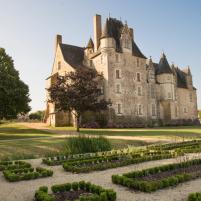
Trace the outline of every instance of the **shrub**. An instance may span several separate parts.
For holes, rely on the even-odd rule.
[[[102,192],[101,194],[100,192],[100,201],[107,201],[108,200],[107,193],[106,192]]]
[[[201,201],[201,193],[197,192],[195,193],[193,193],[189,194],[188,199],[188,201]]]
[[[84,190],[86,185],[85,182],[86,181],[80,181],[79,184],[79,188],[82,190]]]
[[[73,182],[72,184],[72,188],[74,191],[78,190],[79,185],[78,182]]]
[[[47,193],[48,191],[48,187],[46,186],[41,186],[40,188],[39,186],[39,191],[42,191]]]
[[[95,185],[90,183],[90,182],[81,181],[79,182],[74,182],[71,184],[69,183],[57,185],[53,185],[51,188],[53,193],[59,193],[71,190],[71,186],[72,186],[72,190],[78,190],[78,186],[83,189],[85,187],[87,192],[91,192],[89,193],[91,194],[85,195],[84,194],[79,197],[79,199],[73,201],[115,201],[116,199],[116,192],[115,192],[111,189],[104,189],[100,186]],[[35,196],[35,201],[55,201],[54,195],[48,195],[48,189],[46,186],[42,186],[36,191]],[[68,189],[65,187],[68,186]]]
[[[91,153],[103,151],[107,151],[111,150],[111,144],[108,139],[105,138],[100,136],[101,137],[90,137],[79,135],[79,137],[72,137],[67,139],[66,146],[66,150],[69,154],[69,152],[72,154],[89,153]]]

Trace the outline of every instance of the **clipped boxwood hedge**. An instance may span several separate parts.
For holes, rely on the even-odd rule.
[[[38,167],[37,167],[34,172],[34,168],[26,168],[20,169],[8,170],[4,170],[3,172],[4,176],[8,181],[13,182],[24,180],[28,180],[35,179],[43,177],[48,177],[53,175],[53,171],[52,170],[48,170],[44,168]]]
[[[67,171],[69,171],[75,173],[80,173],[93,171],[98,170],[104,170],[106,169],[120,167],[128,165],[133,164],[139,163],[147,161],[156,160],[165,159],[173,157],[173,155],[169,153],[167,153],[167,154],[145,156],[143,156],[136,158],[131,155],[130,156],[128,155],[123,157],[116,157],[118,156],[107,158],[109,157],[104,157],[96,159],[92,159],[76,161],[72,162],[67,162],[63,164],[63,168]]]
[[[0,161],[0,171],[7,170],[11,170],[25,168],[30,168],[31,166],[32,165],[24,161]]]
[[[201,177],[201,173],[199,172],[195,174],[196,173],[184,173],[182,172],[172,176],[166,177],[162,179],[150,181],[148,181],[141,179],[142,177],[156,174],[162,172],[166,172],[177,169],[185,168],[196,165],[200,165],[201,163],[201,159],[197,159],[193,160],[181,163],[170,164],[152,168],[146,169],[139,171],[130,172],[122,175],[123,176],[117,175],[113,175],[112,177],[112,181],[113,183],[122,185],[127,187],[146,192],[150,192],[155,191],[159,189],[165,188],[170,186],[174,186],[180,183]]]
[[[45,186],[40,187],[35,193],[35,201],[55,201],[54,193],[55,194],[57,194],[69,191],[72,191],[83,190],[92,194],[88,195],[82,195],[79,197],[79,201],[115,201],[116,199],[116,192],[115,192],[111,189],[105,189],[100,186],[95,185],[90,183],[90,182],[81,181],[79,182],[67,183],[63,184],[55,185],[52,186],[51,189],[54,194],[48,194],[48,188]]]
[[[188,199],[188,201],[201,201],[201,193],[199,192],[195,192],[197,193],[193,193],[189,194]]]

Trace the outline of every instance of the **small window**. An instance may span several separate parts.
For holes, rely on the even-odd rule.
[[[187,109],[188,108],[184,107],[184,113],[187,113]]]
[[[117,104],[117,113],[120,114],[122,113],[121,108],[121,104]]]
[[[117,84],[116,87],[116,93],[121,93],[120,84]]]
[[[137,75],[137,81],[140,82],[141,81],[141,77],[140,73],[135,74]]]
[[[156,105],[154,104],[152,104],[152,116],[156,116]]]
[[[120,79],[120,70],[116,70],[116,79]]]
[[[189,97],[190,95],[190,102],[194,101],[193,100],[192,93],[190,93]]]
[[[178,117],[178,109],[176,105],[175,110],[175,116]]]
[[[58,70],[62,69],[61,68],[61,62],[59,60],[58,65]]]
[[[142,94],[142,87],[138,86],[140,87],[137,87],[137,92],[138,96],[141,96]]]
[[[138,105],[138,115],[142,115],[143,113],[142,109],[142,105]]]
[[[116,54],[116,62],[119,62],[119,54]]]

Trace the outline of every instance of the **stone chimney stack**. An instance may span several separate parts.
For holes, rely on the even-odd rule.
[[[130,28],[130,32],[133,39],[134,41],[134,32],[133,28]]]
[[[60,35],[56,35],[55,48],[55,52],[59,43],[60,45],[62,42],[62,36]]]
[[[101,15],[98,15],[96,14],[93,19],[94,33],[94,51],[98,51],[97,50],[100,44],[100,40],[102,32],[101,27],[102,27],[101,22]]]

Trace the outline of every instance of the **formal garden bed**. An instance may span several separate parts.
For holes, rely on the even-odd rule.
[[[12,170],[16,169],[29,168],[31,167],[31,164],[24,161],[0,161],[0,171],[7,170]]]
[[[50,166],[58,165],[62,165],[63,163],[70,162],[74,162],[82,160],[94,159],[95,160],[99,158],[106,157],[133,154],[140,155],[146,153],[162,152],[164,153],[168,151],[175,152],[175,156],[181,155],[185,153],[192,153],[201,152],[201,140],[193,140],[191,141],[187,141],[175,143],[171,143],[158,145],[153,145],[145,147],[140,149],[136,149],[135,147],[131,147],[123,149],[109,151],[92,153],[79,154],[75,154],[63,155],[62,154],[54,156],[43,158],[43,163]]]
[[[100,186],[95,185],[90,183],[90,182],[81,181],[79,182],[68,183],[57,185],[53,185],[51,188],[52,193],[48,193],[48,187],[44,186],[40,187],[35,193],[35,201],[115,201],[116,199],[116,192],[115,192],[111,189],[105,189]]]
[[[75,173],[80,173],[89,172],[97,170],[104,170],[106,169],[119,167],[128,165],[133,164],[139,163],[147,161],[164,159],[165,158],[171,158],[175,156],[171,153],[157,153],[156,151],[156,153],[140,155],[136,154],[131,154],[114,156],[106,157],[95,158],[84,160],[79,160],[72,162],[66,162],[63,164],[63,168],[67,171],[69,171]]]
[[[130,172],[122,175],[123,176],[117,175],[113,175],[112,178],[113,183],[118,184],[129,187],[129,188],[146,192],[150,192],[154,191],[171,186],[175,186],[180,183],[198,178],[201,178],[201,159],[195,159],[197,160],[193,160],[185,162],[167,165],[146,169],[139,171]]]
[[[171,143],[158,145],[154,145],[148,146],[148,149],[161,150],[175,150],[176,152],[191,153],[201,152],[201,140],[190,140],[192,141],[187,141],[175,143]]]
[[[46,169],[44,168],[39,167],[35,168],[24,168],[20,169],[6,170],[3,171],[3,174],[7,181],[14,182],[24,180],[28,180],[40,178],[44,177],[48,177],[53,175],[53,171],[51,170]]]

